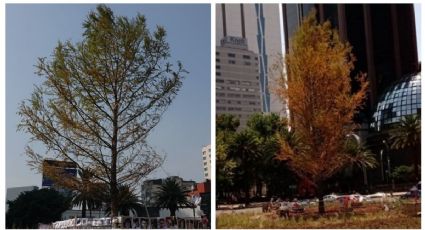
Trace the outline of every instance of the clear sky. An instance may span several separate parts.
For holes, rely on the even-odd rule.
[[[421,38],[421,4],[414,4],[415,17],[417,40],[418,52],[418,56],[420,62],[421,60],[421,53],[422,55],[421,43],[422,39]]]
[[[166,160],[162,168],[153,173],[149,178],[160,178],[168,175],[177,175],[184,178],[199,181],[203,181],[203,168],[201,148],[205,145],[210,144],[211,109],[210,100],[211,93],[210,78],[211,48],[210,5],[206,4],[191,5],[187,4],[174,5],[166,4],[108,4],[116,15],[134,17],[139,12],[145,15],[149,26],[152,30],[159,24],[166,28],[171,49],[172,60],[180,60],[190,73],[184,81],[180,93],[164,115],[162,120],[149,137],[149,143],[157,150],[166,154]],[[82,41],[82,23],[90,11],[95,9],[96,5],[88,4],[40,4],[36,5],[10,4],[6,6],[6,187],[24,186],[35,185],[41,187],[41,175],[30,169],[26,164],[24,149],[29,139],[29,135],[15,130],[20,119],[16,113],[19,103],[30,96],[35,84],[41,84],[40,78],[34,74],[37,57],[49,57],[58,41],[70,40],[74,42]]]

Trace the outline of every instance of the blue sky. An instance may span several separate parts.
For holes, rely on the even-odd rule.
[[[181,176],[185,179],[203,180],[203,168],[201,150],[203,146],[210,143],[211,109],[210,65],[211,61],[210,6],[206,4],[191,5],[185,4],[176,5],[164,4],[108,4],[116,15],[133,17],[139,12],[146,16],[148,25],[152,30],[159,24],[166,28],[171,49],[172,61],[180,60],[190,73],[184,81],[180,93],[164,115],[162,120],[148,138],[149,142],[156,150],[166,153],[166,161],[162,167],[148,177],[155,178],[164,177],[168,174]],[[82,40],[82,23],[90,11],[95,9],[96,5],[88,4],[39,4],[35,5],[15,4],[6,7],[6,187],[25,186],[32,185],[41,186],[41,176],[27,166],[24,150],[30,136],[24,133],[16,131],[17,125],[21,118],[16,114],[19,103],[30,96],[34,86],[41,83],[40,78],[34,74],[37,57],[49,57],[58,41],[70,40],[75,43]]]

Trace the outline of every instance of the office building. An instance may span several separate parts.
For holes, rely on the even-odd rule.
[[[258,68],[258,55],[248,49],[247,40],[243,38],[227,36],[221,40],[221,45],[216,48],[216,111],[217,115],[224,114],[231,114],[235,116],[240,120],[240,124],[239,128],[244,128],[250,115],[261,112],[261,98],[259,77]]]
[[[202,154],[203,164],[203,168],[204,178],[210,180],[211,178],[211,145],[207,145],[202,148]]]
[[[276,78],[280,76],[278,71],[272,71],[274,65],[282,61],[283,47],[281,33],[281,24],[279,8],[279,4],[216,4],[216,46],[221,46],[222,39],[228,37],[235,37],[242,38],[246,40],[247,49],[258,55],[257,70],[260,84],[261,108],[261,112],[273,112],[284,116],[285,110],[280,100],[273,93],[272,85],[275,85]]]

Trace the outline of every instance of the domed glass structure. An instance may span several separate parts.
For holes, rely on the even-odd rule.
[[[407,115],[420,114],[421,106],[421,77],[420,73],[403,78],[394,84],[385,91],[380,98],[375,111],[372,118],[371,127],[378,131],[381,131],[383,127],[387,126],[391,124],[399,122],[401,118]]]

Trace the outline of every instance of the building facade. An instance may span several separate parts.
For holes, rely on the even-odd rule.
[[[369,82],[369,95],[367,104],[358,119],[361,122],[369,123],[371,117],[380,95],[395,82],[408,75],[417,73],[419,68],[414,11],[414,4],[283,4],[282,10],[285,39],[285,50],[290,53],[290,39],[300,25],[302,18],[307,16],[314,8],[319,22],[330,21],[333,27],[338,30],[339,35],[342,40],[347,41],[352,45],[354,54],[356,58],[354,73],[367,73],[367,77]]]
[[[285,109],[278,97],[272,93],[272,86],[275,84],[276,78],[280,76],[279,71],[273,71],[274,65],[282,61],[283,48],[281,32],[282,32],[281,25],[279,6],[278,4],[216,4],[216,46],[221,46],[222,39],[226,37],[237,37],[245,39],[247,44],[247,49],[258,55],[257,70],[260,84],[261,108],[261,112],[273,112],[278,114],[285,115]]]
[[[187,181],[180,177],[176,176],[171,176],[163,179],[159,179],[147,180],[143,182],[141,189],[142,195],[141,193],[142,202],[146,204],[149,207],[156,207],[157,205],[157,196],[161,190],[161,186],[164,184],[167,179],[171,179],[176,181],[181,187],[183,191],[189,192],[195,189],[196,187],[196,182],[191,180]]]
[[[7,188],[6,195],[6,201],[12,201],[16,199],[19,195],[25,192],[34,190],[38,190],[38,187],[36,186],[23,186],[21,187],[17,187]]]
[[[202,148],[202,152],[203,166],[204,179],[209,180],[211,179],[211,145],[207,145]]]
[[[248,49],[248,47],[246,39],[238,37],[232,37],[228,36],[221,40],[221,45],[216,48],[216,111],[217,115],[224,114],[231,114],[240,119],[240,128],[245,127],[247,120],[251,114],[262,112],[260,85],[258,69],[258,55]]]

